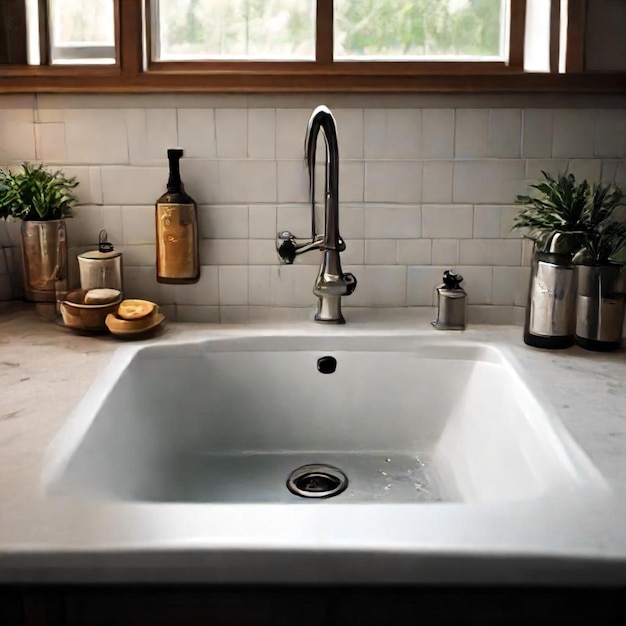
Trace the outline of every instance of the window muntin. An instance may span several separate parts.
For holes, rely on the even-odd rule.
[[[52,64],[112,64],[116,63],[114,1],[110,0],[48,0],[50,37],[50,59]]]
[[[445,61],[504,61],[507,57],[507,37],[509,18],[509,0],[334,0],[334,59],[340,60]]]
[[[153,57],[155,61],[255,60],[281,60],[286,61],[311,60],[315,59],[315,22],[316,0],[153,0],[151,9],[153,13]]]

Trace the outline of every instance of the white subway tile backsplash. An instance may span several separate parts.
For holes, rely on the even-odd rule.
[[[430,265],[432,254],[432,242],[428,239],[400,239],[397,241],[398,247],[398,257],[397,262],[401,265]]]
[[[299,159],[302,163],[304,159],[304,142],[307,126],[312,110],[306,109],[276,109],[276,157],[279,159]]]
[[[626,109],[610,109],[608,110],[598,110],[596,113],[594,137],[594,157],[622,158],[626,157]]]
[[[604,183],[614,183],[619,186],[622,190],[626,190],[626,161],[608,160],[604,160],[602,163],[602,171],[601,178]]]
[[[493,267],[469,266],[462,265],[455,269],[464,277],[463,287],[468,294],[468,304],[474,305],[487,304],[492,304],[492,293],[493,271]]]
[[[454,165],[452,161],[425,161],[423,164],[422,199],[422,203],[448,203],[452,202],[452,191],[453,171]]]
[[[176,305],[176,318],[178,322],[197,323],[220,323],[220,307],[216,306],[180,305]]]
[[[424,205],[422,208],[422,232],[424,237],[429,238],[471,238],[473,229],[473,207],[470,205]]]
[[[113,244],[116,248],[122,245],[124,240],[123,233],[122,207],[118,206],[102,206],[102,228],[107,232],[107,240]]]
[[[297,238],[311,238],[311,218],[310,207],[306,205],[281,205],[277,207],[277,230],[275,236],[278,232],[289,231]],[[324,229],[321,222],[318,227],[318,232]]]
[[[88,109],[90,110],[66,110],[64,117],[65,123],[66,157],[70,163],[83,164],[129,164],[128,130],[126,118],[128,112],[123,110]]]
[[[217,148],[217,154],[218,158],[232,159],[247,158],[248,154],[248,113],[246,109],[227,109],[219,108],[215,110],[215,117]]]
[[[419,203],[421,199],[421,188],[423,163],[419,161],[367,161],[365,165],[365,189],[364,198],[365,202],[414,203]]]
[[[124,244],[154,244],[156,241],[155,208],[153,204],[149,206],[126,206],[122,207],[122,218],[124,238]]]
[[[54,163],[66,161],[65,138],[65,126],[61,123],[51,123],[49,124],[35,124],[34,126],[36,145],[36,158],[47,163]]]
[[[275,238],[277,231],[277,215],[276,206],[272,205],[251,205],[249,208],[249,237],[252,239],[262,239]]]
[[[218,161],[205,159],[184,159],[180,163],[181,176],[186,192],[195,200],[197,204],[217,204],[219,201]],[[164,175],[158,195],[153,199],[156,200],[165,191],[168,177],[166,169]]]
[[[341,159],[362,159],[364,155],[364,118],[362,109],[337,109],[333,111],[336,123],[338,139]]]
[[[366,207],[365,212],[365,235],[366,239],[378,238],[381,239],[385,238],[398,239],[406,238],[412,239],[421,237],[421,210],[419,206],[388,206],[384,207]]]
[[[122,252],[124,264],[130,266],[148,266],[154,269],[156,262],[156,246],[154,245],[128,245],[118,249],[118,250]]]
[[[363,265],[365,261],[365,241],[362,239],[353,239],[351,238],[346,241],[346,248],[341,255],[341,261],[343,265]]]
[[[153,203],[162,195],[165,190],[168,177],[168,168],[105,166],[101,168],[103,201],[106,204],[131,205],[143,205]]]
[[[473,237],[483,239],[498,239],[501,235],[501,207],[497,205],[475,205],[474,210]]]
[[[226,266],[219,267],[219,299],[220,305],[248,305],[248,268],[246,264],[245,266]]]
[[[279,203],[307,202],[309,197],[309,182],[308,173],[303,159],[298,160],[282,161],[277,161],[277,199]]]
[[[302,239],[311,236],[308,175],[304,162],[303,140],[314,103],[309,97],[227,96],[113,96],[106,98],[46,95],[31,99],[33,106],[10,107],[0,96],[0,165],[36,157],[79,179],[77,217],[68,221],[72,280],[78,281],[76,254],[95,247],[100,227],[124,255],[125,296],[151,298],[164,306],[170,319],[237,323],[278,318],[311,320],[317,301],[312,291],[322,253],[312,252],[298,256],[293,266],[280,265],[274,245],[278,230],[289,230]],[[510,227],[521,206],[515,204],[516,193],[529,193],[529,185],[540,178],[542,169],[555,176],[567,169],[578,177],[626,185],[625,109],[581,109],[515,108],[518,103],[509,97],[508,107],[474,108],[471,98],[445,98],[444,108],[408,108],[419,100],[398,96],[394,100],[365,96],[360,100],[340,97],[332,108],[337,123],[340,157],[340,231],[348,246],[341,256],[343,271],[354,271],[359,284],[356,292],[344,301],[344,308],[367,306],[433,306],[444,269],[456,268],[465,278],[472,321],[510,322],[523,316],[532,246]],[[168,175],[165,149],[177,145],[185,150],[180,170],[187,191],[199,204],[201,279],[196,285],[162,285],[155,280],[154,202],[165,190]],[[9,270],[0,265],[0,276],[14,283],[13,298],[20,295],[20,223],[0,225],[0,243],[8,246]],[[316,210],[318,234],[324,230],[324,141],[320,136],[317,147]],[[6,296],[6,285],[0,287],[0,299]]]
[[[266,265],[258,266],[250,265],[248,269],[248,300],[250,305],[267,306],[271,305],[271,289],[270,266]]]
[[[553,118],[553,114],[552,110],[546,109],[524,109],[523,114],[522,155],[520,156],[534,158],[548,158],[552,156]]]
[[[432,239],[432,252],[431,265],[441,266],[444,265],[453,267],[459,264],[459,240],[455,239]]]
[[[198,282],[194,285],[175,285],[175,303],[178,305],[219,305],[219,288],[218,267],[214,265],[208,266],[203,265],[200,269],[200,277]]]
[[[199,214],[199,230],[201,238],[228,239],[244,239],[248,237],[248,217],[249,209],[247,205],[232,205],[226,206],[211,205],[207,206],[200,206],[198,210]]]
[[[407,306],[432,306],[436,304],[436,288],[442,281],[443,272],[447,269],[445,266],[437,267],[435,266],[431,267],[409,266],[407,269]]]
[[[422,109],[421,157],[427,159],[451,159],[454,155],[455,113],[453,109]]]
[[[521,111],[518,109],[491,109],[489,112],[489,123],[488,156],[492,158],[519,158],[521,154]]]
[[[602,163],[600,160],[584,159],[575,159],[568,162],[568,172],[574,174],[578,182],[582,182],[582,180],[586,180],[590,183],[600,180],[601,174],[601,167]]]
[[[592,158],[594,154],[595,111],[585,109],[561,109],[554,111],[553,124],[553,151],[552,156],[558,158]]]
[[[364,155],[366,159],[419,159],[422,152],[421,130],[422,123],[420,109],[386,109],[378,110],[366,109],[364,115]]]
[[[489,109],[457,109],[455,117],[456,122],[455,133],[455,156],[458,158],[483,158],[488,156],[489,138]]]
[[[103,226],[101,206],[83,205],[74,209],[74,214],[72,218],[66,220],[66,225],[68,242],[73,246],[93,245],[97,249],[98,235]]]
[[[365,241],[365,265],[393,265],[397,264],[398,250],[398,242],[394,239],[369,239]]]
[[[559,159],[528,159],[526,162],[526,172],[525,176],[529,184],[534,184],[544,179],[543,172],[545,172],[554,177],[564,174],[567,170],[569,164],[567,160]]]
[[[201,239],[199,243],[199,252],[201,265],[213,266],[214,265],[243,265],[249,262],[248,239]]]
[[[163,164],[167,158],[167,148],[178,147],[178,141],[177,118],[175,109],[131,109],[126,112],[126,120],[128,136],[129,159],[131,164],[142,165]]]
[[[527,298],[530,273],[530,267],[493,267],[493,288],[492,303],[495,305],[506,305],[525,306]]]
[[[312,291],[318,269],[318,265],[277,265],[270,267],[270,305],[275,306],[302,307],[314,306],[318,300]]]
[[[279,263],[279,257],[276,248],[276,238],[272,239],[252,239],[248,240],[248,263],[251,265],[271,265]]]
[[[248,109],[248,157],[254,159],[275,158],[276,154],[276,113],[274,109]]]
[[[353,266],[347,265],[344,270],[354,273],[358,281],[357,289],[351,295],[346,305],[357,307],[375,307],[379,306],[400,307],[407,305],[407,274],[405,266]]]
[[[356,206],[347,206],[340,201],[339,217],[340,231],[341,235],[346,239],[363,239],[365,232],[365,208]]]
[[[343,161],[340,163],[339,176],[339,197],[341,201],[354,202],[362,202],[364,197],[364,184],[365,168],[363,162],[355,161]]]
[[[495,239],[466,239],[459,242],[459,263],[465,265],[519,266],[521,261],[521,240],[505,239],[506,240]]]
[[[178,140],[180,145],[184,150],[184,156],[188,158],[216,158],[217,152],[215,118],[215,113],[214,109],[177,109],[178,133]]]

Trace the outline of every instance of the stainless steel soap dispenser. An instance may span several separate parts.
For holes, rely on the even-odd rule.
[[[436,329],[443,330],[464,330],[467,325],[467,294],[460,284],[463,280],[463,277],[452,270],[446,270],[443,275],[443,284],[437,287],[438,301],[438,312],[437,319],[431,323]]]

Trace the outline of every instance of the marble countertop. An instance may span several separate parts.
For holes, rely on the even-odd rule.
[[[554,412],[609,484],[610,496],[602,504],[582,502],[576,533],[567,532],[568,519],[534,539],[528,535],[528,559],[514,546],[489,555],[459,543],[455,554],[413,550],[413,560],[391,548],[386,559],[375,561],[369,552],[337,552],[332,559],[325,551],[250,551],[243,546],[237,555],[194,551],[193,542],[172,547],[137,541],[129,531],[126,542],[110,543],[106,525],[116,524],[122,538],[132,520],[110,512],[105,503],[72,501],[47,494],[42,483],[43,460],[48,446],[74,408],[123,342],[110,335],[81,336],[39,318],[28,308],[0,313],[0,581],[31,583],[48,582],[203,581],[274,582],[327,580],[396,582],[493,581],[626,585],[626,350],[608,354],[588,352],[576,347],[561,351],[540,351],[523,345],[520,328],[511,326],[472,326],[463,333],[465,339],[505,346],[515,357],[533,391],[548,402]],[[347,314],[346,333],[391,332],[432,332],[427,315],[415,310],[351,310]],[[295,329],[300,333],[315,335],[320,327],[311,321],[250,326],[167,323],[159,335],[146,341],[164,342],[189,336],[232,335]],[[356,571],[369,571],[368,575],[354,577]],[[492,567],[475,569],[490,560]]]

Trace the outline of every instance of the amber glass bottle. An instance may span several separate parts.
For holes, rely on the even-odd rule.
[[[200,274],[198,247],[198,212],[196,202],[185,192],[180,175],[180,159],[183,154],[183,149],[168,149],[169,175],[166,192],[156,201],[157,280],[162,283],[179,284],[198,282]]]

